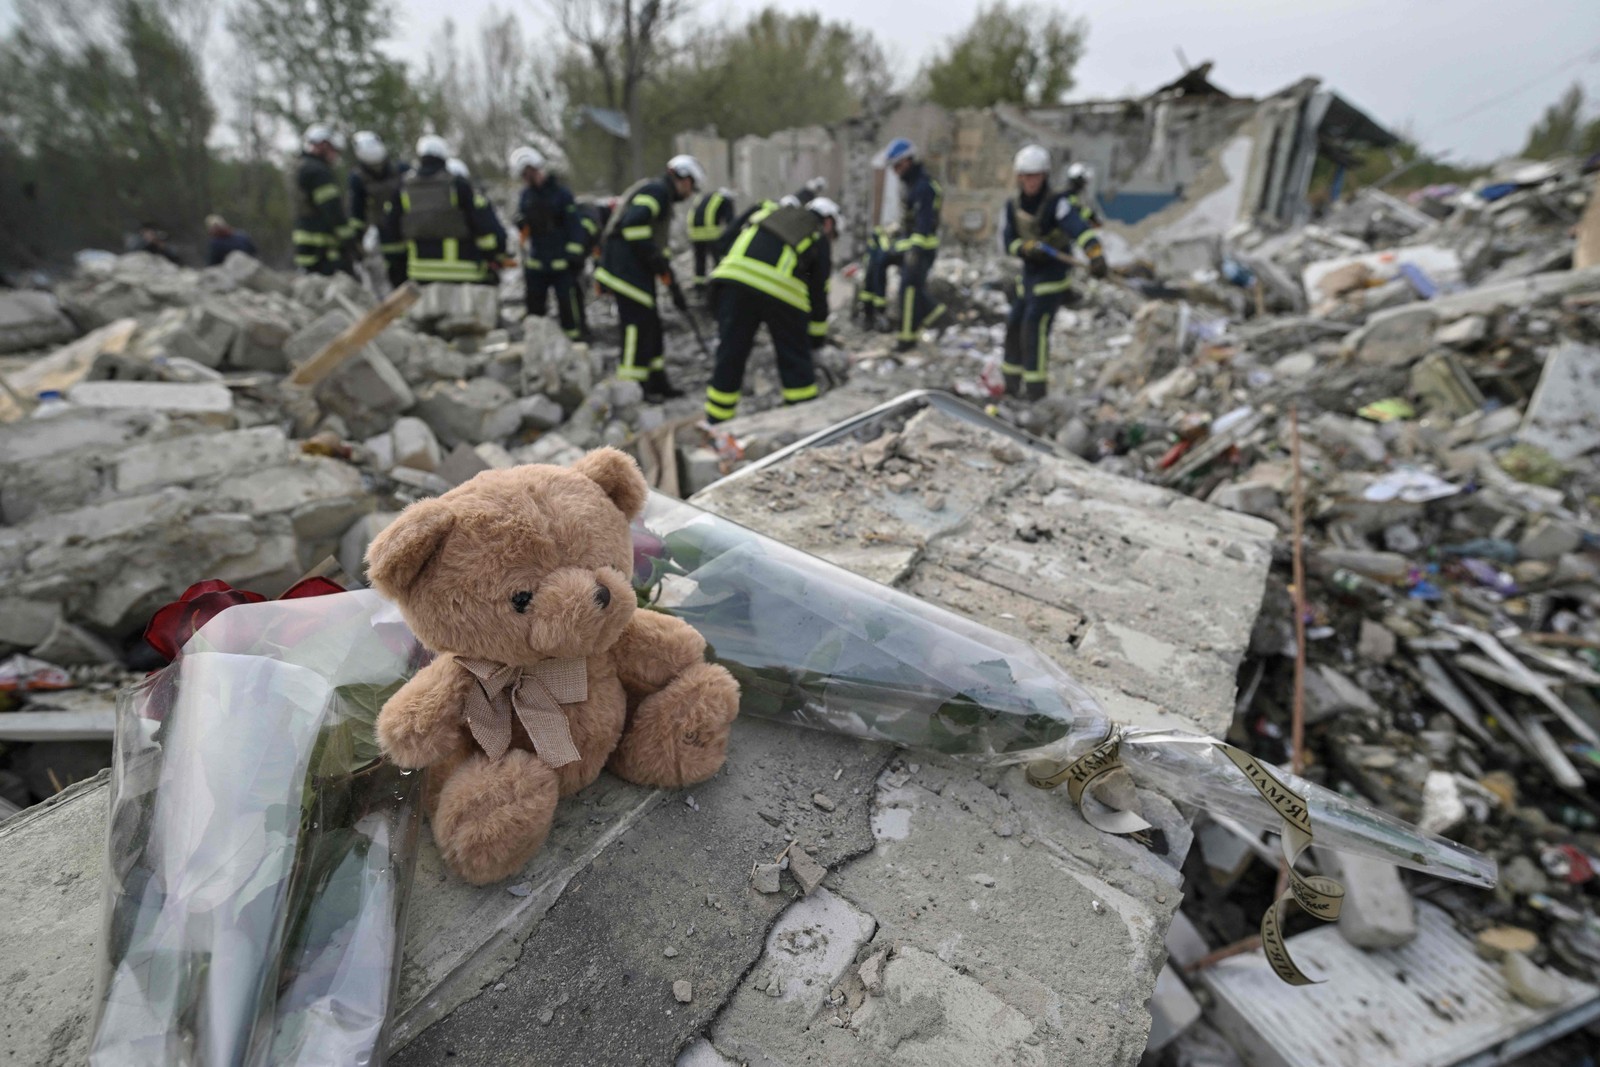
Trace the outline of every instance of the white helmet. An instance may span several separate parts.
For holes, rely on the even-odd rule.
[[[1030,174],[1047,174],[1050,168],[1050,154],[1044,147],[1036,144],[1029,144],[1019,150],[1014,159],[1014,172],[1019,175]]]
[[[692,156],[684,154],[673,156],[667,163],[666,170],[677,177],[691,179],[696,190],[707,184],[707,176],[701,164]]]
[[[521,146],[512,151],[509,158],[510,169],[513,176],[520,175],[523,170],[528,168],[543,169],[546,161],[539,151],[529,146]]]
[[[449,158],[451,154],[449,146],[444,138],[435,134],[430,134],[420,137],[416,144],[416,153],[419,158],[426,158],[430,157],[445,160]]]
[[[1087,183],[1093,179],[1092,171],[1086,164],[1079,162],[1074,162],[1067,168],[1066,175],[1067,182]]]
[[[309,151],[319,144],[326,143],[338,150],[342,150],[344,146],[343,137],[329,125],[322,123],[314,123],[305,130],[303,137],[303,146],[305,150]]]
[[[449,173],[463,179],[471,179],[470,170],[463,160],[455,157],[452,157],[446,160],[446,168]]]
[[[353,151],[358,161],[369,166],[378,166],[387,159],[387,149],[381,138],[374,131],[364,130],[354,133],[352,141]]]
[[[820,194],[826,191],[828,187],[828,183],[826,178],[822,176],[816,176],[807,181],[804,185],[805,190],[813,194]]]
[[[785,194],[779,198],[777,203],[781,207],[801,207],[802,205],[798,197],[792,194]]]
[[[840,209],[836,202],[829,198],[820,196],[812,199],[807,206],[808,210],[825,220],[832,219],[837,223],[841,215]]]

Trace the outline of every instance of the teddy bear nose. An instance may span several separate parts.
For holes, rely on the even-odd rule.
[[[608,607],[611,600],[611,592],[605,585],[597,583],[596,589],[594,597],[600,608],[604,609]]]

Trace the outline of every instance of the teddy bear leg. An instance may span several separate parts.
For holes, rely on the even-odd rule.
[[[500,881],[519,870],[542,846],[551,827],[558,796],[558,783],[554,771],[530,752],[511,749],[496,763],[477,752],[460,764],[441,787],[432,822],[433,835],[446,865],[464,880],[479,885]]]
[[[739,690],[734,678],[721,666],[700,662],[688,668],[664,688],[644,699],[630,717],[619,744],[608,764],[613,773],[638,784],[666,787],[676,787],[708,780],[724,762],[730,725],[738,712]]]

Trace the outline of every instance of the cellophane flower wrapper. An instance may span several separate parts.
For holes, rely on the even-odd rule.
[[[713,659],[728,668],[741,684],[741,713],[846,735],[995,764],[1071,761],[1118,732],[1122,761],[1137,784],[1264,831],[1280,829],[1281,819],[1208,736],[1182,732],[1115,725],[1089,690],[1027,642],[845,570],[686,503],[654,493],[635,531],[635,584],[641,605],[684,619],[707,639]],[[1280,771],[1280,779],[1304,795],[1318,828],[1317,842],[1472,884],[1493,885],[1493,863],[1471,851],[1298,777]]]
[[[377,1064],[393,999],[417,838],[420,777],[380,761],[373,730],[378,709],[426,657],[392,605],[366,591],[232,607],[205,623],[171,665],[120,695],[114,744],[107,880],[100,950],[100,1004],[90,1062],[111,1067],[154,1065]]]

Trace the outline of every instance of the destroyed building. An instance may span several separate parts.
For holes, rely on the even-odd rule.
[[[606,778],[565,804],[547,848],[508,885],[476,889],[449,879],[431,848],[420,856],[390,1054],[392,1062],[853,1063],[1320,1064],[1332,1048],[1361,1063],[1502,1063],[1551,1041],[1578,1063],[1599,1015],[1600,531],[1595,514],[1600,421],[1600,197],[1579,163],[1506,164],[1482,187],[1413,200],[1364,189],[1307,223],[1301,183],[1313,153],[1386,135],[1309,81],[1259,102],[1227,97],[1199,72],[1129,105],[1079,105],[1042,115],[903,107],[896,119],[954,174],[937,277],[958,311],[951,327],[905,355],[845,322],[850,286],[840,283],[823,398],[784,409],[765,348],[752,360],[750,413],[712,433],[697,427],[692,398],[661,410],[607,374],[615,345],[576,346],[546,320],[517,320],[484,289],[440,286],[321,379],[295,382],[379,302],[350,279],[290,278],[242,256],[200,272],[143,256],[91,257],[53,293],[0,293],[0,645],[10,685],[0,717],[0,926],[13,931],[0,1048],[24,1064],[81,1063],[92,1013],[114,691],[156,665],[138,639],[151,612],[206,577],[271,596],[332,555],[357,579],[365,545],[399,508],[493,466],[568,460],[601,442],[632,449],[658,488],[1034,644],[1080,678],[1120,720],[1201,730],[1282,766],[1291,762],[1296,630],[1292,560],[1297,509],[1303,526],[1306,777],[1485,852],[1500,864],[1500,886],[1485,892],[1314,848],[1302,865],[1344,878],[1348,898],[1337,926],[1289,931],[1297,956],[1328,982],[1309,990],[1281,986],[1250,941],[1279,873],[1275,839],[1138,794],[1166,849],[1094,832],[1061,796],[942,758],[740,720],[725,772],[696,790],[670,795]],[[994,394],[1005,268],[986,235],[1021,138],[1097,153],[1101,202],[1149,269],[1093,286],[1055,321],[1050,398],[1024,411]],[[821,172],[863,216],[892,201],[870,163],[887,125],[740,141],[725,154],[732,183],[778,194]],[[709,371],[682,322],[667,320],[674,378],[702,386]]]

